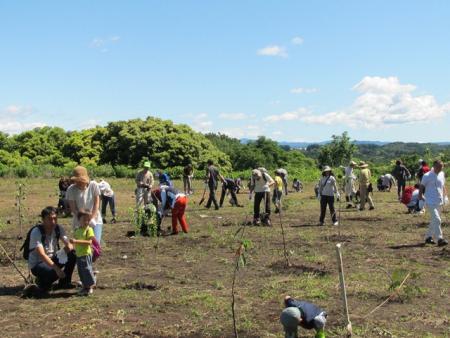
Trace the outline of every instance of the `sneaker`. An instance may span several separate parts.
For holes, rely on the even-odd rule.
[[[339,222],[337,221],[333,223],[334,226],[338,226],[339,224]]]
[[[376,207],[372,206],[368,209],[370,210],[374,210],[375,208]]]
[[[268,218],[264,220],[263,224],[266,226],[272,226],[271,222],[269,218]]]
[[[102,220],[103,224],[107,224],[107,220],[104,218],[102,218]]]
[[[113,224],[117,223],[116,222],[116,219],[114,218],[113,217],[110,223]]]
[[[425,244],[436,244],[432,237],[427,237],[425,240]]]
[[[78,296],[88,296],[93,294],[93,290],[92,288],[86,289],[85,288],[81,289],[78,293]]]
[[[256,219],[253,221],[253,225],[256,226],[260,226],[260,224],[261,224],[259,219]]]
[[[447,240],[442,238],[443,239],[439,239],[438,241],[438,245],[439,247],[448,245],[448,241]]]
[[[351,209],[353,206],[351,204],[347,204],[346,209]]]

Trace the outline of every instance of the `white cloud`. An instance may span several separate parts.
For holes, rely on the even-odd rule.
[[[291,43],[295,45],[299,45],[303,44],[304,40],[302,37],[298,36],[295,37],[291,39]]]
[[[271,122],[290,121],[300,120],[304,117],[310,114],[310,112],[308,109],[301,107],[303,108],[300,108],[295,111],[282,113],[283,114],[274,115],[270,115],[264,118],[263,121],[267,122]]]
[[[276,56],[286,58],[288,57],[285,47],[280,46],[276,45],[270,45],[258,50],[257,53],[258,55],[267,56]]]
[[[95,128],[97,126],[101,125],[101,121],[96,119],[90,119],[86,121],[85,121],[79,125],[79,129],[88,129]]]
[[[103,53],[104,53],[109,51],[108,47],[116,43],[120,40],[120,36],[110,36],[112,37],[103,38],[101,37],[97,37],[92,40],[90,44],[90,47],[98,50]]]
[[[194,130],[205,133],[210,132],[213,125],[213,121],[209,120],[208,114],[204,113],[201,113],[194,116],[191,123],[190,124]]]
[[[234,121],[239,120],[243,120],[247,118],[247,115],[243,113],[221,113],[220,115],[219,113],[219,118],[226,120],[230,120]]]
[[[41,122],[35,122],[27,121],[27,118],[33,113],[34,109],[32,106],[10,105],[0,110],[0,131],[10,134],[15,134],[38,127],[42,127],[46,125],[45,123]]]
[[[307,88],[297,87],[299,88],[294,88],[290,90],[291,93],[296,94],[303,94],[303,93],[307,94],[311,93],[315,93],[319,90],[315,88]]]
[[[397,77],[372,77],[366,76],[352,88],[352,89],[360,94],[349,108],[344,110],[331,112],[321,115],[315,115],[309,114],[301,117],[301,121],[306,123],[323,124],[329,125],[334,124],[343,124],[352,127],[362,127],[370,129],[393,125],[415,123],[432,121],[443,117],[446,113],[450,112],[450,102],[442,105],[438,104],[432,95],[413,96],[416,86],[409,84],[401,84]]]
[[[220,132],[229,136],[232,137],[240,139],[243,138],[251,138],[253,139],[265,134],[264,129],[257,125],[247,125],[247,126],[232,128],[226,128],[222,130],[220,130]]]

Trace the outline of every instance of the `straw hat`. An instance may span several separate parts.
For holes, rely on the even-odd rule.
[[[353,161],[350,161],[349,166],[355,167],[356,165],[357,167],[357,163]]]
[[[362,168],[367,168],[368,166],[368,164],[363,161],[360,161],[359,163],[359,167]]]
[[[322,169],[322,173],[330,171],[332,171],[330,167],[328,166],[326,166]]]
[[[81,166],[76,166],[73,171],[71,179],[74,183],[83,183],[88,184],[90,180],[88,174],[87,170],[85,167]]]

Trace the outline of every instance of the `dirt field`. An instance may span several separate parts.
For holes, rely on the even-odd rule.
[[[319,206],[312,193],[312,186],[307,184],[305,193],[290,193],[284,201],[283,220],[292,267],[284,268],[283,245],[279,217],[273,214],[273,227],[245,227],[244,238],[251,241],[251,247],[247,254],[247,265],[239,270],[236,285],[236,311],[240,337],[283,337],[282,328],[278,320],[283,298],[286,294],[316,303],[328,311],[327,337],[342,337],[345,326],[338,284],[335,243],[342,242],[350,311],[354,334],[360,337],[450,337],[450,249],[422,245],[429,217],[404,214],[406,208],[397,202],[395,193],[374,193],[376,211],[341,210],[341,227],[332,227],[328,214],[325,227],[317,227]],[[244,208],[233,208],[227,203],[220,211],[208,210],[197,205],[201,194],[200,181],[194,196],[190,200],[187,214],[191,232],[187,235],[160,237],[157,253],[154,248],[156,238],[126,238],[126,232],[133,229],[130,223],[130,210],[134,203],[132,180],[109,180],[116,192],[119,220],[117,224],[106,224],[103,231],[104,255],[96,265],[100,271],[97,289],[92,297],[76,297],[76,290],[60,291],[45,299],[20,299],[23,281],[2,254],[0,268],[0,337],[232,337],[231,288],[235,252],[239,242],[233,237],[241,224],[251,219],[252,207],[246,193],[237,195]],[[12,254],[16,237],[19,233],[17,212],[14,206],[15,187],[14,180],[0,179],[0,218],[5,225],[0,233],[1,242]],[[57,204],[57,180],[35,180],[26,181],[26,232],[44,206]],[[365,316],[392,293],[390,287],[398,284],[409,271],[411,276],[396,297],[370,316]],[[70,219],[60,218],[59,223],[69,229]],[[26,272],[26,262],[19,258],[18,265]],[[301,331],[302,337],[314,337],[313,332]],[[445,237],[450,237],[450,230],[447,226],[443,228]],[[443,217],[447,225],[450,216],[447,211]],[[163,227],[169,226],[169,220],[165,220]],[[79,280],[76,271],[73,280]]]

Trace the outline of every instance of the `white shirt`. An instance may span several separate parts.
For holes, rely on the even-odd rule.
[[[252,175],[251,180],[251,184],[254,188],[254,192],[256,193],[261,192],[270,192],[270,187],[274,182],[273,178],[268,174],[263,172],[262,174],[265,178],[262,177],[258,179],[255,179]]]
[[[425,188],[425,203],[428,205],[442,205],[444,200],[443,197],[443,191],[445,184],[445,176],[442,170],[437,176],[433,169],[425,174],[422,179],[421,183]]]
[[[323,176],[320,181],[319,184],[319,194],[323,196],[334,196],[335,192],[337,195],[338,191],[336,183],[336,180],[334,176]]]
[[[103,180],[101,180],[98,184],[100,191],[102,195],[108,197],[112,197],[114,194],[113,190],[111,188],[110,184],[107,182]]]
[[[69,187],[67,191],[67,199],[75,202],[76,212],[72,220],[72,225],[74,229],[79,228],[80,224],[78,217],[76,215],[77,212],[82,209],[91,212],[93,211],[95,197],[100,196],[100,190],[97,183],[91,180],[87,188],[81,191],[74,183]],[[101,214],[97,209],[97,214],[94,220],[96,224],[103,224]]]
[[[345,177],[347,178],[356,179],[355,175],[353,173],[353,167],[349,166],[350,167],[345,167]]]

